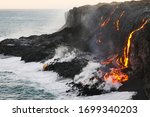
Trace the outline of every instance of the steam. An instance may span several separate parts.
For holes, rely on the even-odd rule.
[[[60,62],[69,62],[73,60],[76,56],[76,49],[72,50],[69,50],[68,47],[62,46],[61,46],[56,49],[55,50],[55,56],[53,58],[46,61],[45,64],[53,63]]]
[[[111,89],[115,89],[118,90],[121,85],[122,87],[122,84],[118,82],[113,83],[112,80],[113,79],[107,79],[109,80],[105,80],[105,82],[98,88],[101,88],[99,89],[104,88],[102,89],[109,92]],[[102,86],[103,86],[103,87],[102,88]]]
[[[78,76],[77,74],[74,78],[74,82],[77,83],[82,83],[84,85],[90,85],[88,86],[96,85],[94,84],[99,82],[101,83],[100,84],[97,88],[97,89],[107,91],[105,92],[109,92],[112,90],[110,89],[115,89],[115,90],[119,89],[120,85],[121,86],[123,85],[119,82],[113,82],[111,78],[106,80],[103,79],[102,74],[98,72],[98,69],[101,69],[101,67],[100,63],[98,63],[90,61],[86,67],[85,68],[84,67],[82,71]],[[100,78],[99,79],[98,81],[96,78]],[[91,78],[93,78],[94,79],[91,80]],[[100,81],[101,81],[103,82],[100,82]],[[97,77],[95,78],[94,77]]]
[[[113,83],[111,78],[107,80],[104,80],[101,73],[97,71],[100,69],[101,69],[102,65],[99,63],[91,61],[89,61],[86,67],[83,68],[81,73],[77,75],[75,75],[74,80],[75,83],[82,83],[83,85],[87,85],[91,86],[94,85],[100,81],[98,80],[102,81],[104,81],[100,83],[99,87],[97,87],[98,89],[103,90],[108,92],[112,90],[110,89],[115,89],[117,90],[122,84],[118,82]],[[45,64],[53,64],[57,62],[69,62],[73,60],[77,55],[77,50],[75,49],[71,49],[65,46],[61,46],[56,49],[55,50],[55,56],[53,58],[46,61]],[[98,79],[100,80],[96,79],[93,77],[100,78]],[[92,79],[91,78],[93,78],[95,79],[90,80]]]
[[[82,82],[85,86],[87,84],[91,84],[89,80],[91,78],[95,76],[94,72],[95,73],[96,73],[98,68],[100,67],[100,64],[98,63],[93,62],[89,62],[87,66],[84,68],[83,68],[82,72],[78,75],[75,76],[74,81],[77,83]]]

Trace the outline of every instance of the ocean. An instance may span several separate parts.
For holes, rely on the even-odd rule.
[[[7,38],[18,38],[22,36],[38,35],[43,34],[49,34],[56,31],[64,25],[65,21],[65,17],[64,12],[65,14],[66,10],[0,10],[0,38],[1,40]]]
[[[52,71],[42,71],[43,65],[44,64],[39,62],[35,62],[25,63],[23,60],[22,62],[20,57],[16,57],[0,55],[0,100],[46,100],[69,99],[129,99],[136,93],[132,92],[114,92],[97,96],[83,97],[77,97],[76,94],[66,94],[66,90],[70,89],[69,88],[66,84],[66,83],[72,81],[68,79],[62,81],[58,74]],[[59,30],[65,23],[65,14],[66,10],[0,10],[0,41],[1,41],[7,38],[18,38],[22,36],[38,35],[43,34],[50,34]],[[57,49],[56,48],[56,53],[54,58],[48,61],[52,61],[56,58],[61,58],[61,61],[68,61],[74,58],[76,54],[72,53],[67,56],[62,55],[63,51],[67,51],[66,47],[61,47]],[[84,71],[86,75],[88,71]]]
[[[53,93],[54,90],[59,90],[54,88],[58,88],[56,87],[62,85],[55,84],[55,87],[51,88],[51,87],[53,83],[57,78],[57,74],[55,73],[47,72],[43,72],[41,71],[43,64],[37,63],[29,63],[25,64],[22,60],[21,62],[19,57],[6,57],[2,55],[0,57],[0,65],[1,63],[0,70],[0,99],[52,99],[56,98],[57,94]],[[64,10],[0,10],[0,40],[3,40],[7,38],[18,38],[22,36],[38,35],[43,34],[49,34],[58,31],[65,23],[65,17],[64,15],[66,11]],[[52,76],[52,81],[51,79]]]

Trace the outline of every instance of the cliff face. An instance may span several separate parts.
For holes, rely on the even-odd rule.
[[[136,31],[142,24],[145,20],[150,18],[150,3],[148,2],[126,2],[124,3],[114,3],[110,5],[110,4],[97,5],[92,8],[90,7],[92,6],[88,6],[87,5],[85,9],[89,9],[88,13],[82,11],[84,8],[74,9],[69,12],[70,16],[67,21],[68,21],[67,26],[70,26],[70,22],[75,25],[82,24],[83,27],[92,35],[90,39],[86,38],[89,46],[89,50],[93,53],[96,54],[102,58],[106,58],[112,55],[117,54],[122,55],[125,44],[126,43],[128,38],[133,31],[133,37],[131,41],[131,49],[130,53],[129,60],[130,65],[129,66],[131,69],[130,79],[124,86],[119,89],[124,90],[126,90],[126,88],[129,90],[127,87],[130,87],[130,91],[135,89],[134,85],[137,85],[136,89],[141,91],[140,87],[141,88],[144,88],[146,93],[149,98],[150,96],[150,68],[149,70],[150,62],[150,54],[149,25],[150,27],[149,20],[142,30]],[[100,40],[100,43],[96,43],[97,40]],[[102,27],[103,23],[105,23],[104,26],[103,25]],[[79,12],[79,9],[80,9],[81,12]],[[80,18],[76,18],[77,16]],[[75,17],[75,19],[71,18]],[[144,87],[142,86],[144,83]]]
[[[131,47],[129,57],[129,68],[131,69],[128,71],[132,74],[129,79],[132,80],[130,86],[134,85],[130,90],[135,90],[136,85],[140,85],[139,88],[144,88],[148,98],[150,99],[150,40],[149,38],[150,34],[149,29],[150,31],[150,25],[149,21],[150,15],[150,2],[130,2],[118,3],[104,4],[100,4],[93,6],[84,6],[79,8],[75,8],[69,11],[67,15],[66,24],[62,30],[53,34],[48,35],[34,36],[26,37],[22,37],[19,39],[7,39],[1,42],[0,43],[0,53],[8,55],[21,56],[23,61],[24,59],[26,62],[35,61],[40,61],[47,58],[52,58],[54,55],[54,49],[60,45],[65,45],[77,48],[82,51],[91,53],[97,56],[98,60],[104,60],[109,57],[118,54],[119,56],[123,55],[123,50],[127,42],[127,40],[132,34]],[[147,19],[147,23],[139,31],[138,29]],[[126,87],[123,87],[122,90],[126,89]],[[128,87],[128,82],[127,85],[123,85]],[[136,84],[136,80],[138,83]],[[142,84],[138,84],[140,82]]]
[[[101,59],[103,57],[105,58],[109,56],[108,53],[112,54],[121,52],[126,41],[131,31],[138,27],[143,19],[149,17],[149,2],[127,2],[123,3],[118,3],[104,4],[100,4],[93,6],[86,6],[78,8],[75,8],[69,11],[68,14],[67,18],[66,27],[74,27],[81,26],[82,29],[81,32],[80,38],[86,42],[90,51],[93,53],[101,55]],[[96,43],[99,39],[102,43]]]

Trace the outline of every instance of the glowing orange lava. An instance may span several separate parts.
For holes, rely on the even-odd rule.
[[[120,29],[120,20],[123,16],[125,13],[125,11],[123,11],[119,17],[119,18],[115,23],[116,30],[119,31]]]
[[[118,55],[114,55],[113,57],[107,59],[107,60],[100,62],[100,64],[105,65],[112,63],[114,59],[115,59],[119,56]]]
[[[121,65],[123,65],[124,68],[127,68],[129,63],[129,55],[131,46],[131,42],[133,38],[133,36],[134,34],[142,29],[143,29],[150,19],[148,19],[144,21],[140,27],[134,30],[129,34],[126,46],[124,48],[124,52],[122,57],[118,58],[118,62],[119,61]]]
[[[109,17],[104,21],[101,23],[100,27],[103,28],[104,27],[110,22],[111,18],[111,17],[114,13],[118,7],[117,7],[110,13],[110,17]],[[103,17],[100,18],[103,19]]]
[[[105,26],[109,23],[110,19],[111,18],[106,19],[100,26],[101,28]]]
[[[127,43],[124,48],[123,52],[123,56],[122,57],[118,57],[118,59],[116,59],[116,63],[118,64],[118,68],[114,69],[110,69],[112,70],[104,75],[104,79],[105,81],[108,80],[112,80],[112,83],[119,82],[124,82],[128,80],[128,75],[122,72],[122,69],[128,68],[129,64],[129,56],[131,47],[131,43],[133,38],[133,35],[137,32],[143,29],[145,26],[150,20],[150,18],[146,20],[143,20],[141,26],[131,32],[128,37]],[[109,61],[115,59],[113,58],[111,59],[107,60]]]
[[[120,71],[122,70],[118,69],[111,69],[111,71],[110,72],[105,74],[104,79],[106,81],[111,79],[112,81],[112,83],[120,82],[124,82],[128,80],[128,75]]]

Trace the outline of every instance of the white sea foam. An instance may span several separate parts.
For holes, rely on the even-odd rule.
[[[58,99],[62,99],[69,100],[67,99],[78,100],[128,100],[132,99],[132,95],[133,96],[137,93],[135,92],[113,92],[109,93],[100,95],[92,96],[87,96],[73,97],[74,96],[70,97],[66,97],[64,98],[63,96],[56,98]]]
[[[36,62],[26,63],[19,60],[22,58],[18,57],[8,57],[0,56],[0,66],[1,64],[0,71],[3,72],[11,72],[15,75],[11,75],[10,79],[15,81],[20,80],[25,82],[29,81],[31,83],[26,85],[29,85],[36,88],[37,89],[42,89],[46,91],[51,93],[56,96],[56,99],[91,99],[95,100],[112,99],[131,99],[132,95],[136,94],[134,93],[136,92],[116,92],[105,94],[100,95],[96,96],[82,97],[76,97],[76,94],[71,93],[68,95],[66,94],[66,90],[70,89],[67,87],[66,83],[72,81],[68,79],[66,80],[62,80],[58,81],[58,77],[59,77],[57,73],[49,71],[45,72],[41,70],[43,66],[43,64],[41,63],[34,63]],[[81,80],[89,78],[89,76],[93,76],[90,74],[95,71],[95,70],[99,65],[96,63],[90,62],[80,75],[76,76],[76,78],[80,76],[80,77],[82,76]],[[13,83],[9,82],[9,85],[17,85],[17,83]],[[15,94],[14,97],[15,99]],[[22,85],[24,85],[23,83]]]
[[[65,84],[71,80],[67,80],[57,81],[58,77],[58,74],[53,72],[45,72],[41,71],[43,64],[41,63],[37,63],[33,62],[29,63],[24,63],[22,60],[21,62],[19,57],[9,57],[11,58],[0,59],[0,66],[1,64],[0,71],[3,72],[11,72],[15,74],[12,78],[14,79],[12,80],[17,80],[30,81],[33,87],[38,88],[40,88],[50,92],[51,93],[56,96],[63,95],[65,95],[65,92],[68,88]]]
[[[100,95],[98,96],[80,97],[76,97],[76,94],[74,94],[66,95],[66,91],[69,87],[68,88],[65,84],[70,81],[72,81],[68,79],[66,80],[59,80],[58,82],[59,77],[57,73],[50,71],[42,71],[43,65],[42,63],[34,63],[36,62],[27,63],[20,61],[21,57],[8,57],[1,55],[0,56],[0,72],[1,76],[2,74],[4,75],[0,77],[2,82],[0,86],[6,86],[28,85],[33,87],[36,89],[41,89],[47,92],[49,92],[56,96],[56,99],[101,99],[99,100],[106,99],[130,99],[132,95],[136,94],[133,92],[115,92],[107,94]],[[48,34],[52,33],[58,30],[65,23],[64,14],[65,11],[61,12],[57,12],[53,11],[44,12],[38,11],[37,13],[30,11],[31,12],[23,11],[17,11],[18,13],[4,11],[7,14],[0,16],[1,18],[6,20],[1,20],[0,24],[1,28],[0,33],[0,41],[7,38],[18,38],[22,36],[38,35],[47,33]],[[95,75],[92,73],[96,72],[96,69],[100,67],[100,63],[90,62],[88,64],[83,70],[80,74],[75,76],[75,81],[78,82],[83,82],[86,84],[95,84],[93,83],[97,81],[89,82],[89,78],[93,77]],[[45,62],[46,63],[56,62],[56,58],[58,62],[64,62],[64,61],[68,62],[70,61],[76,57],[76,50],[71,51],[66,47],[60,46],[62,47],[57,48],[55,54],[54,58],[51,59]],[[109,82],[106,82],[105,86],[105,90],[109,90],[111,87],[115,87]],[[12,95],[12,99],[16,99],[16,95],[14,94],[9,94]],[[7,95],[3,95],[4,99],[6,98],[7,100]],[[21,84],[18,84],[18,80],[19,82]],[[12,15],[15,14],[14,16]],[[116,87],[117,89],[117,84]]]

